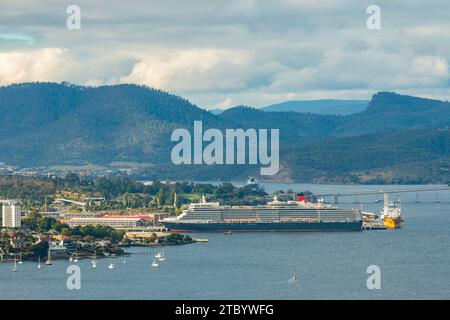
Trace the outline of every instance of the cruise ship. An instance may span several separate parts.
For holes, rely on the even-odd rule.
[[[224,206],[217,202],[207,202],[204,195],[199,203],[193,203],[176,218],[166,218],[160,222],[170,231],[185,232],[203,232],[214,231],[218,232],[239,231],[245,232],[250,231],[360,231],[362,227],[362,215],[360,208],[338,208],[325,204],[321,201],[315,202],[308,202],[305,196],[298,196],[295,201],[280,201],[276,197],[265,205],[255,206]]]

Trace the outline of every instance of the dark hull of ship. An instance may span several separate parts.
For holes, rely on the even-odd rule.
[[[259,232],[257,231],[267,232],[274,231],[272,232],[292,231],[296,232],[307,231],[360,231],[362,228],[362,221],[344,222],[300,222],[258,223],[200,223],[178,222],[170,222],[162,221],[162,224],[171,231],[178,232],[223,232],[227,231],[248,232]]]

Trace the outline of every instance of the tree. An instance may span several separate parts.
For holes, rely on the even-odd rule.
[[[38,224],[38,227],[41,232],[47,232],[52,229],[52,225],[53,225],[57,222],[56,219],[50,217],[46,217],[42,219],[41,219]]]
[[[52,223],[51,228],[52,229],[58,232],[58,234],[59,232],[60,234],[63,229],[68,229],[69,227],[70,226],[66,224],[59,221],[54,221],[56,222]]]
[[[60,233],[62,236],[71,236],[71,230],[68,228],[63,228]]]
[[[33,245],[32,245],[31,249],[30,249],[34,256],[43,257],[47,256],[48,252],[49,245],[47,241],[42,241],[38,243]]]
[[[164,206],[162,205],[166,204],[166,194],[164,188],[161,188],[156,196],[156,200],[158,204],[158,206]]]
[[[68,185],[69,187],[73,188],[78,186],[80,182],[79,176],[75,173],[67,173],[65,177],[65,181]]]

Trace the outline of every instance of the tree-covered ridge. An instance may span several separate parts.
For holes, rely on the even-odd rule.
[[[330,177],[347,177],[347,182],[400,183],[429,183],[433,182],[446,183],[450,182],[450,175],[447,169],[450,164],[450,129],[418,129],[414,130],[338,138],[325,140],[318,144],[312,143],[294,148],[287,152],[285,160],[295,165],[298,169],[295,173],[298,180],[320,179],[326,175]],[[380,171],[394,171],[396,165],[398,173],[390,173],[386,176],[380,174]],[[359,176],[367,175],[367,181],[360,180]]]
[[[218,185],[207,183],[177,182],[168,184],[160,181],[153,181],[150,185],[121,176],[114,177],[82,178],[75,174],[71,173],[62,178],[34,178],[13,176],[9,177],[0,177],[0,198],[10,198],[20,200],[24,209],[29,210],[43,210],[46,202],[50,207],[55,199],[64,197],[77,201],[85,201],[89,197],[105,197],[104,201],[88,203],[84,210],[90,211],[135,209],[144,208],[150,211],[158,211],[166,209],[180,209],[182,205],[198,201],[203,194],[208,198],[229,205],[264,203],[266,194],[263,188],[256,185],[249,185],[238,187],[228,182],[224,182]],[[53,222],[51,220],[48,224],[49,229]]]
[[[185,99],[153,88],[128,84],[94,87],[78,86],[65,83],[27,83],[0,87],[0,162],[22,166],[74,165],[91,164],[105,165],[114,162],[135,162],[152,166],[148,171],[148,176],[153,179],[161,178],[200,180],[216,179],[229,180],[244,180],[249,175],[258,175],[258,166],[175,166],[171,164],[170,153],[174,144],[170,140],[171,132],[177,128],[187,128],[192,132],[194,120],[202,120],[204,129],[217,128],[223,130],[231,128],[279,129],[281,170],[277,179],[307,181],[336,181],[338,175],[348,177],[361,170],[390,170],[413,181],[442,181],[436,173],[427,176],[427,171],[416,168],[431,166],[434,173],[439,160],[445,170],[448,155],[431,152],[427,133],[419,134],[417,130],[444,129],[450,126],[450,102],[406,96],[388,92],[379,92],[372,97],[367,109],[361,112],[344,116],[291,112],[267,112],[249,107],[241,106],[227,110],[216,116],[192,104]],[[418,140],[414,147],[398,147],[404,144],[411,145],[410,136]],[[449,131],[443,131],[440,135],[447,136]],[[352,154],[358,157],[349,157],[345,154]],[[392,144],[389,139],[395,139],[396,143]],[[414,177],[415,172],[420,172],[419,176]],[[436,142],[435,151],[440,148]]]
[[[158,90],[142,86],[124,85],[93,87],[84,87],[65,84],[45,83],[34,83],[7,86],[0,88],[0,113],[2,121],[0,128],[0,148],[2,152],[1,161],[19,165],[40,165],[68,163],[107,163],[115,160],[122,161],[136,160],[154,163],[167,160],[167,154],[162,154],[170,140],[170,132],[175,128],[192,124],[195,119],[214,124],[217,120],[215,116],[193,105],[184,99]]]

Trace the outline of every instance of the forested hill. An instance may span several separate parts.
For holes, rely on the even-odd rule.
[[[202,120],[205,128],[280,128],[280,157],[282,168],[276,179],[306,181],[346,181],[350,179],[369,182],[378,180],[380,172],[389,172],[386,182],[393,179],[404,182],[413,181],[428,182],[447,181],[449,156],[446,152],[450,123],[450,104],[447,102],[400,95],[388,92],[381,92],[374,95],[365,110],[349,115],[322,115],[310,113],[265,111],[243,106],[229,109],[216,116],[177,96],[147,87],[126,84],[109,86],[91,87],[78,86],[65,83],[23,83],[0,88],[0,162],[22,166],[37,166],[71,164],[98,164],[103,165],[113,162],[133,162],[153,164],[153,173],[164,178],[177,178],[201,180],[214,179],[245,179],[247,174],[258,174],[257,168],[249,166],[171,166],[170,151],[174,144],[170,140],[171,132],[176,128],[184,127],[192,130],[194,120]]]
[[[450,102],[407,96],[389,92],[381,92],[374,95],[369,103],[368,108],[362,112],[347,116],[338,128],[336,134],[341,135],[355,135],[371,133],[394,131],[413,129],[436,128],[444,128],[450,126]]]
[[[436,128],[444,128],[450,126],[450,103],[445,101],[426,99],[401,95],[390,92],[379,92],[373,96],[366,110],[346,116],[330,115],[321,115],[309,113],[287,112],[272,112],[241,106],[226,110],[219,115],[221,119],[233,120],[245,127],[257,127],[262,126],[267,128],[277,126],[288,129],[291,135],[297,138],[301,137],[358,136],[356,135],[415,129]]]
[[[67,163],[107,163],[114,160],[129,161],[161,162],[164,157],[168,142],[167,134],[177,127],[191,125],[194,120],[202,120],[215,126],[219,121],[215,116],[193,105],[184,99],[155,89],[133,85],[122,85],[95,87],[85,87],[66,84],[44,83],[27,83],[0,88],[0,114],[2,121],[0,128],[0,139],[1,161],[8,163],[28,166]]]

